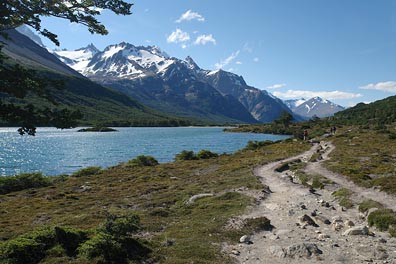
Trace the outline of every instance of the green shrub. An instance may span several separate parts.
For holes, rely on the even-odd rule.
[[[86,232],[72,228],[63,227],[55,227],[55,232],[58,243],[64,248],[67,254],[67,255],[72,256],[76,255],[76,251],[80,244],[84,243],[88,238]]]
[[[139,216],[138,216],[134,214],[130,214],[122,217],[111,214],[109,214],[106,219],[105,223],[98,230],[107,234],[119,237],[127,236],[129,234],[134,233],[140,229],[140,221]]]
[[[125,259],[127,254],[126,250],[123,248],[122,244],[116,241],[112,235],[103,232],[99,232],[93,237],[81,245],[82,246],[78,249],[79,255],[85,257],[90,260],[100,258],[107,263],[125,263]]]
[[[141,155],[139,156],[138,156],[134,159],[130,160],[127,165],[130,166],[153,166],[158,165],[158,162],[154,157],[150,156]]]
[[[243,149],[246,150],[254,150],[264,146],[268,146],[269,145],[274,144],[274,142],[269,140],[265,140],[267,141],[248,141],[247,146]]]
[[[317,176],[313,178],[312,185],[311,183],[312,188],[318,189],[322,189],[324,188],[324,184],[321,180],[319,176],[318,178]]]
[[[23,264],[28,263],[37,263],[46,256],[45,251],[53,246],[56,242],[54,230],[49,228],[42,229],[37,230],[13,239],[6,242],[0,245],[0,257],[1,263]]]
[[[183,150],[181,153],[177,154],[176,153],[175,159],[176,161],[185,160],[197,160],[197,158],[194,152],[192,151]]]
[[[391,226],[396,226],[396,212],[390,209],[379,209],[369,214],[368,219],[367,218],[369,226],[373,226],[377,227],[380,231],[384,231],[388,230]]]
[[[196,155],[197,158],[200,159],[208,159],[218,157],[218,154],[216,153],[214,153],[208,150],[200,150]]]
[[[18,191],[31,188],[36,188],[45,187],[51,185],[51,183],[50,179],[44,176],[40,173],[24,173],[14,176],[10,176],[0,177],[0,194],[6,194],[12,192]]]
[[[350,198],[353,193],[350,190],[345,188],[342,188],[332,193],[332,195],[338,198],[339,202],[340,205],[346,208],[352,208],[354,204]]]
[[[72,174],[73,177],[81,177],[95,175],[100,174],[102,171],[101,167],[93,166],[85,168],[84,168],[77,171]]]
[[[370,200],[366,200],[361,203],[360,203],[358,208],[360,212],[366,212],[370,209],[372,208],[376,208],[380,209],[383,208],[383,205],[380,203],[376,201],[369,199]]]

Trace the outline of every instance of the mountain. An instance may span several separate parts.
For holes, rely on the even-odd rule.
[[[17,63],[29,68],[35,69],[37,73],[51,79],[62,80],[64,83],[64,88],[60,90],[56,89],[51,90],[54,99],[63,105],[73,109],[79,109],[84,116],[83,121],[84,124],[104,123],[111,125],[173,125],[184,121],[179,118],[155,111],[139,103],[133,99],[118,91],[106,88],[90,80],[60,61],[57,57],[50,53],[44,48],[35,43],[31,39],[15,30],[11,30],[7,32],[10,39],[0,39],[2,41],[6,43],[1,51],[9,58],[8,63],[13,64]],[[15,101],[22,103],[32,103],[37,106],[48,107],[54,107],[48,101],[40,97],[34,96],[30,96],[20,101]],[[16,100],[2,95],[2,100]]]
[[[92,44],[91,44],[86,47],[78,49],[74,51],[60,50],[52,51],[61,61],[76,70],[83,69],[87,66],[91,59],[95,54],[99,52],[99,50]]]
[[[224,96],[209,84],[198,79],[188,63],[169,56],[155,46],[136,46],[124,42],[106,47],[104,51],[94,54],[84,69],[77,66],[82,64],[68,64],[81,73],[92,80],[103,85],[114,88],[134,98],[145,105],[156,109],[160,111],[188,118],[196,118],[218,123],[253,123],[257,122],[238,100],[230,96]],[[70,55],[69,58],[75,58],[78,51],[67,53],[54,52],[60,56]]]
[[[266,92],[247,85],[242,76],[220,70],[216,71],[202,70],[190,56],[183,60],[171,57],[156,46],[136,46],[123,42],[122,43],[108,46],[104,50],[93,55],[89,63],[83,69],[64,59],[68,65],[94,81],[114,88],[133,97],[144,104],[162,111],[188,117],[206,118],[212,120],[224,119],[230,121],[250,123],[261,122],[270,122],[279,117],[283,111],[292,112],[282,101]],[[55,51],[62,58],[68,54]],[[75,55],[70,53],[68,57],[72,59]]]
[[[304,98],[293,100],[289,100],[285,101],[285,104],[288,105],[291,110],[297,115],[301,116],[305,118],[310,118],[314,116],[321,117],[327,117],[332,116],[336,113],[345,109],[345,108],[341,106],[319,97],[316,97],[306,100]]]
[[[306,102],[308,100],[304,98],[299,98],[301,99],[296,99],[284,100],[284,102],[292,111],[300,105]]]
[[[28,37],[32,40],[37,44],[42,47],[46,47],[45,46],[42,41],[40,37],[33,32],[28,26],[24,25],[21,26],[15,29],[18,31],[18,32]]]

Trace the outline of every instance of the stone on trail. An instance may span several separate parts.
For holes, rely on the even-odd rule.
[[[323,253],[317,246],[316,244],[312,243],[300,243],[302,244],[297,244],[289,246],[290,247],[283,248],[279,246],[272,246],[269,248],[269,252],[273,255],[278,257],[279,258],[297,258],[295,259],[304,258],[310,258],[313,256],[317,256]]]
[[[247,235],[245,235],[241,237],[239,241],[241,243],[250,244],[251,242],[251,240],[249,236]]]
[[[366,226],[356,226],[358,227],[353,227],[346,230],[343,234],[344,236],[361,235],[368,235],[369,233],[368,227]]]
[[[315,227],[319,227],[313,219],[309,216],[305,214],[306,215],[301,216],[299,219],[299,220],[302,225],[305,224],[310,225]]]
[[[317,221],[327,225],[330,225],[331,224],[330,220],[325,217],[321,215],[317,215],[313,218],[315,218],[316,221],[317,219]]]
[[[345,227],[350,228],[355,226],[354,222],[350,220],[348,220],[344,222]]]

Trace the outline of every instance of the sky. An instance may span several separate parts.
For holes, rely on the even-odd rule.
[[[352,106],[360,102],[368,103],[394,95],[396,91],[396,0],[248,0],[242,1],[228,0],[126,0],[134,4],[131,16],[118,16],[104,10],[98,18],[109,30],[109,34],[105,36],[90,34],[84,26],[55,18],[43,18],[42,26],[59,35],[60,47],[70,50],[78,49],[92,43],[102,51],[108,45],[124,42],[142,46],[154,45],[159,47],[169,55],[181,59],[190,55],[201,68],[211,70],[222,69],[243,76],[247,84],[269,92],[282,99],[309,98],[319,96],[346,107]],[[43,39],[44,44],[51,48],[56,48],[50,41]]]

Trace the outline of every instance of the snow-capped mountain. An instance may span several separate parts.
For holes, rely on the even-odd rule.
[[[301,99],[296,99],[284,100],[284,102],[292,111],[300,105],[306,102],[308,100],[304,98],[299,98]]]
[[[314,116],[321,117],[326,117],[334,115],[337,112],[344,110],[345,108],[341,106],[331,102],[331,101],[323,99],[319,97],[315,97],[300,103],[304,99],[299,99],[294,102],[295,107],[291,107],[292,106],[293,106],[292,102],[289,102],[289,106],[292,109],[294,113],[307,118],[310,118]]]
[[[82,48],[72,51],[62,50],[58,50],[50,51],[55,55],[63,62],[75,70],[80,72],[84,70],[88,65],[94,55],[98,53],[100,51],[92,44],[90,44],[86,47]]]
[[[252,122],[256,120],[262,122],[270,122],[280,116],[283,111],[292,112],[282,101],[266,92],[247,85],[242,76],[221,70],[212,71],[201,69],[190,56],[183,60],[172,57],[155,46],[136,46],[123,42],[118,44],[108,46],[103,51],[87,56],[83,56],[75,52],[56,52],[64,62],[87,77],[95,81],[117,89],[139,100],[143,103],[163,111],[186,114],[191,111],[216,113],[220,111],[222,115],[247,122]],[[79,50],[83,52],[87,48]]]

